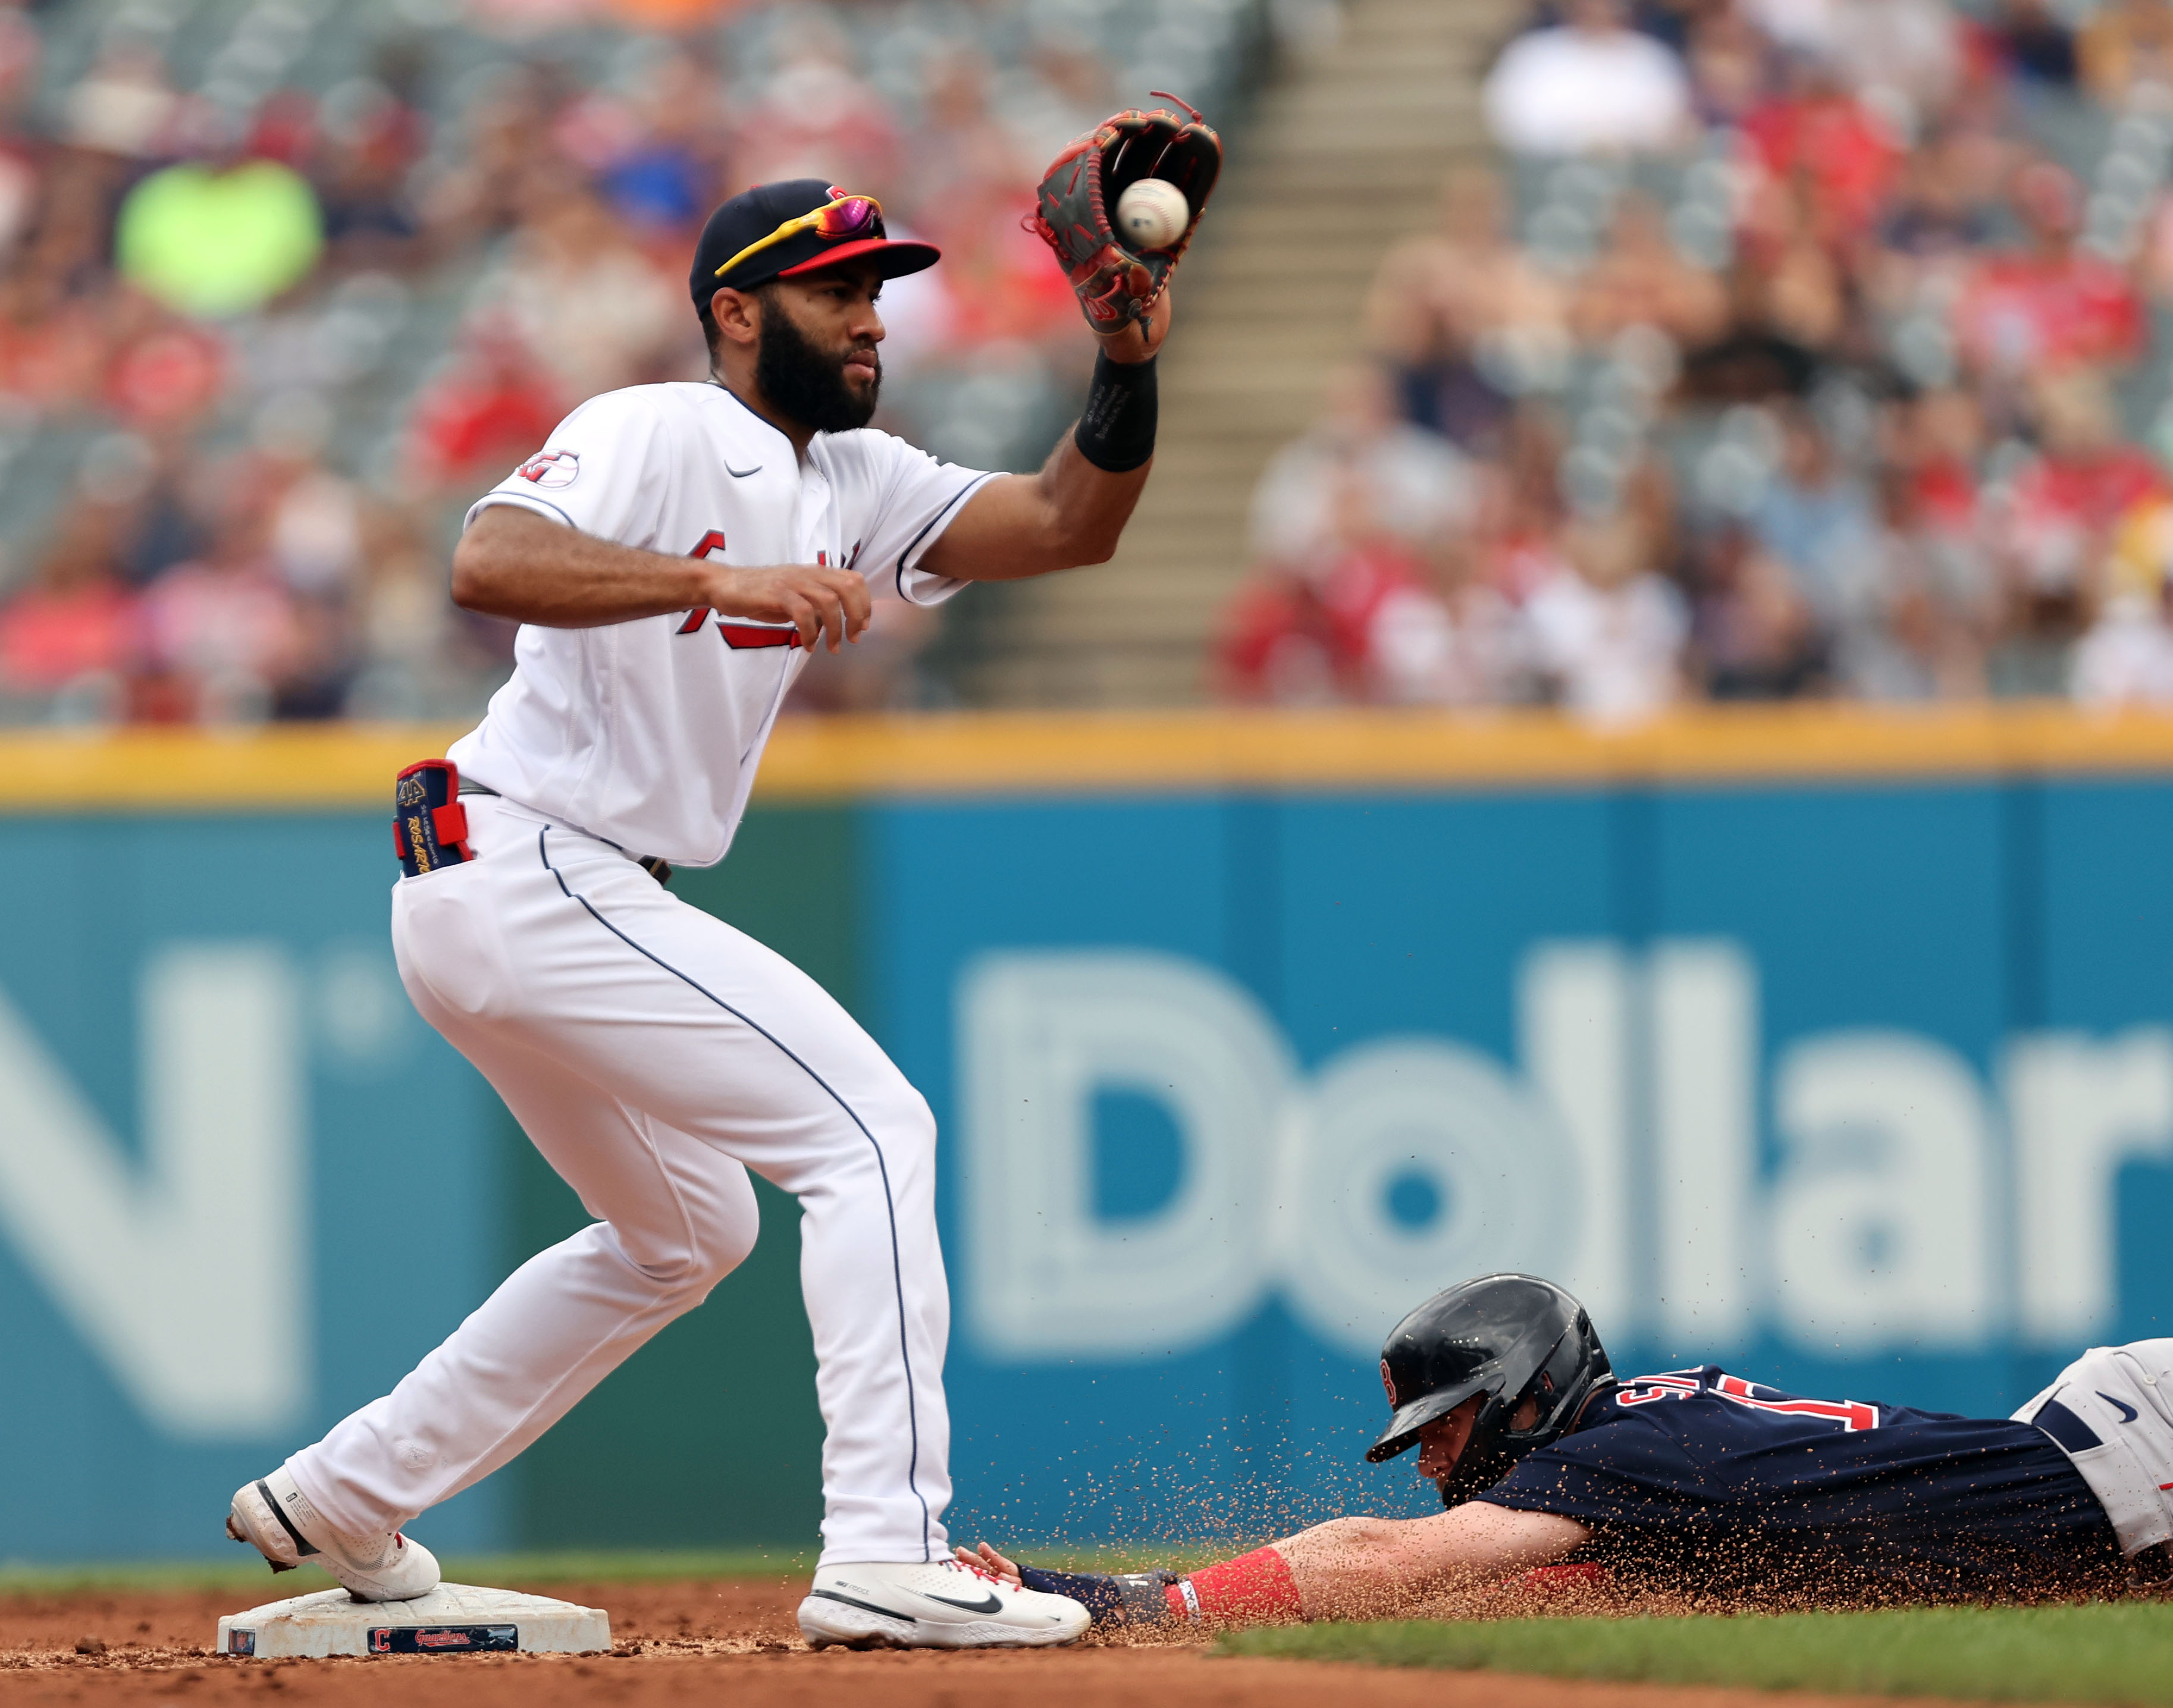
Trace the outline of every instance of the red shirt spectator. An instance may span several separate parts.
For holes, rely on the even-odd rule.
[[[2079,187],[2064,170],[2041,162],[2017,175],[2013,202],[2030,232],[2030,249],[1988,258],[1975,270],[1957,311],[1957,328],[1965,351],[1978,365],[2004,374],[2046,374],[2081,364],[2123,362],[2140,354],[2148,339],[2145,305],[2123,270],[2100,256],[2078,250],[2073,240],[2079,222]]]
[[[1226,692],[1240,699],[1289,704],[1371,698],[1374,672],[1371,649],[1377,619],[1385,602],[1422,585],[1415,564],[1391,541],[1377,540],[1351,546],[1323,575],[1276,574],[1257,581],[1238,595],[1221,651]]]
[[[0,686],[17,693],[51,692],[88,674],[123,671],[131,659],[136,628],[134,600],[112,579],[99,570],[51,566],[38,582],[0,609]]]
[[[195,420],[218,398],[225,380],[225,352],[220,340],[200,327],[177,323],[154,326],[126,343],[115,355],[105,375],[105,401],[116,414],[137,426],[170,428]]]
[[[2025,533],[2047,525],[2071,525],[2093,533],[2106,528],[2138,502],[2165,491],[2164,471],[2154,458],[2132,445],[2114,444],[2084,450],[2046,455],[2029,466],[2014,482],[2013,504],[2015,520]]]
[[[267,563],[245,561],[197,561],[180,565],[157,581],[143,598],[146,652],[154,665],[201,679],[235,672],[269,685],[283,679],[297,662],[304,639],[292,597]]]
[[[1757,108],[1744,121],[1743,133],[1759,162],[1774,180],[1784,182],[1800,177],[1811,186],[1830,238],[1848,240],[1869,230],[1906,157],[1885,127],[1852,94],[1826,84],[1814,84]]]
[[[2096,256],[2072,252],[2061,256],[2012,256],[1992,258],[1975,271],[1958,312],[1958,329],[1968,355],[1982,365],[2008,373],[2043,372],[2077,364],[2128,359],[2139,353],[2148,334],[2144,307],[2122,269]]]
[[[499,477],[540,447],[564,412],[560,397],[529,364],[517,341],[493,331],[479,336],[467,357],[427,391],[416,405],[411,445],[413,458],[426,481],[458,482],[485,473]]]

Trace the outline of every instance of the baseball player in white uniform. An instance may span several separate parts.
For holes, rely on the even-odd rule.
[[[641,385],[590,399],[472,511],[453,564],[457,602],[520,621],[515,675],[449,755],[462,797],[433,821],[446,843],[394,888],[391,929],[401,975],[418,1010],[477,1067],[597,1220],[526,1262],[400,1384],[235,1494],[228,1528],[282,1569],[310,1560],[365,1600],[412,1599],[437,1584],[437,1562],[402,1527],[513,1458],[663,1325],[698,1304],[750,1252],[758,1226],[750,1170],[800,1199],[803,1280],[825,1422],[823,1550],[800,1621],[811,1642],[950,1646],[1063,1643],[1088,1624],[1076,1602],[1022,1589],[952,1559],[941,1517],[951,1493],[943,1366],[949,1310],[934,1203],[935,1124],[927,1103],[838,1003],[784,958],[663,887],[667,864],[711,865],[725,855],[777,712],[812,646],[856,639],[876,595],[932,605],[970,581],[1014,579],[1108,559],[1144,485],[1153,440],[1152,361],[1169,326],[1169,300],[1103,334],[1089,414],[1035,476],[989,474],[951,466],[866,424],[879,389],[882,282],[936,261],[930,245],[887,240],[874,201],[810,179],[757,187],[720,207],[700,238],[691,282],[713,357],[709,381]]]

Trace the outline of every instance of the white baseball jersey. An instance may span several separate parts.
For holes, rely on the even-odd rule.
[[[488,506],[509,503],[624,546],[751,566],[812,563],[857,568],[875,595],[932,605],[964,584],[921,571],[918,562],[988,474],[947,465],[888,434],[866,429],[814,437],[803,464],[788,439],[720,385],[674,382],[628,388],[596,396],[568,416],[535,455],[469,510],[468,524]],[[513,678],[493,697],[483,724],[448,751],[462,774],[552,819],[638,854],[694,867],[723,859],[746,804],[763,747],[790,683],[806,660],[793,628],[726,619],[704,609],[579,630],[521,626]]]

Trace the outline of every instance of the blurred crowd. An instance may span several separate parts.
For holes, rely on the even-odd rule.
[[[1280,703],[1560,703],[1599,721],[1636,719],[1676,702],[1840,696],[1890,702],[2029,696],[2173,705],[2173,414],[2165,414],[2173,267],[2173,3],[2160,0],[1570,0],[1537,11],[1491,66],[1482,103],[1499,158],[1448,182],[1437,228],[1394,249],[1371,287],[1367,359],[1336,374],[1318,423],[1269,467],[1253,509],[1254,577],[1229,612],[1217,664],[1228,697]]]
[[[939,242],[946,264],[886,292],[888,422],[951,457],[990,467],[1045,453],[1092,350],[1065,280],[1020,221],[1046,159],[1146,80],[1173,72],[1204,95],[1243,67],[1246,0],[1179,0],[1143,21],[1133,0],[1026,7],[1005,0],[917,0],[840,7],[660,0],[0,0],[0,722],[201,721],[469,715],[510,670],[510,628],[454,610],[445,595],[449,547],[466,504],[530,454],[573,404],[612,386],[704,375],[706,363],[684,278],[694,234],[714,203],[752,182],[817,175],[882,198],[890,227]],[[887,606],[871,644],[808,673],[802,700],[813,707],[910,704],[941,692],[922,666],[925,613]]]

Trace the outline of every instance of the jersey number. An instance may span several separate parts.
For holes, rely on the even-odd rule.
[[[1835,1402],[1799,1398],[1764,1398],[1755,1393],[1755,1385],[1740,1377],[1721,1374],[1709,1391],[1716,1396],[1746,1408],[1777,1414],[1838,1421],[1845,1432],[1858,1432],[1878,1428],[1878,1410],[1875,1405],[1850,1401]],[[1635,1378],[1624,1385],[1617,1404],[1631,1406],[1690,1397],[1701,1391],[1699,1379],[1694,1373],[1672,1374]]]
[[[707,558],[712,552],[724,550],[726,538],[721,531],[711,530],[705,532],[694,548],[687,554],[689,558],[698,560]],[[710,607],[700,607],[692,611],[676,633],[682,635],[693,633],[699,629],[710,614]]]

